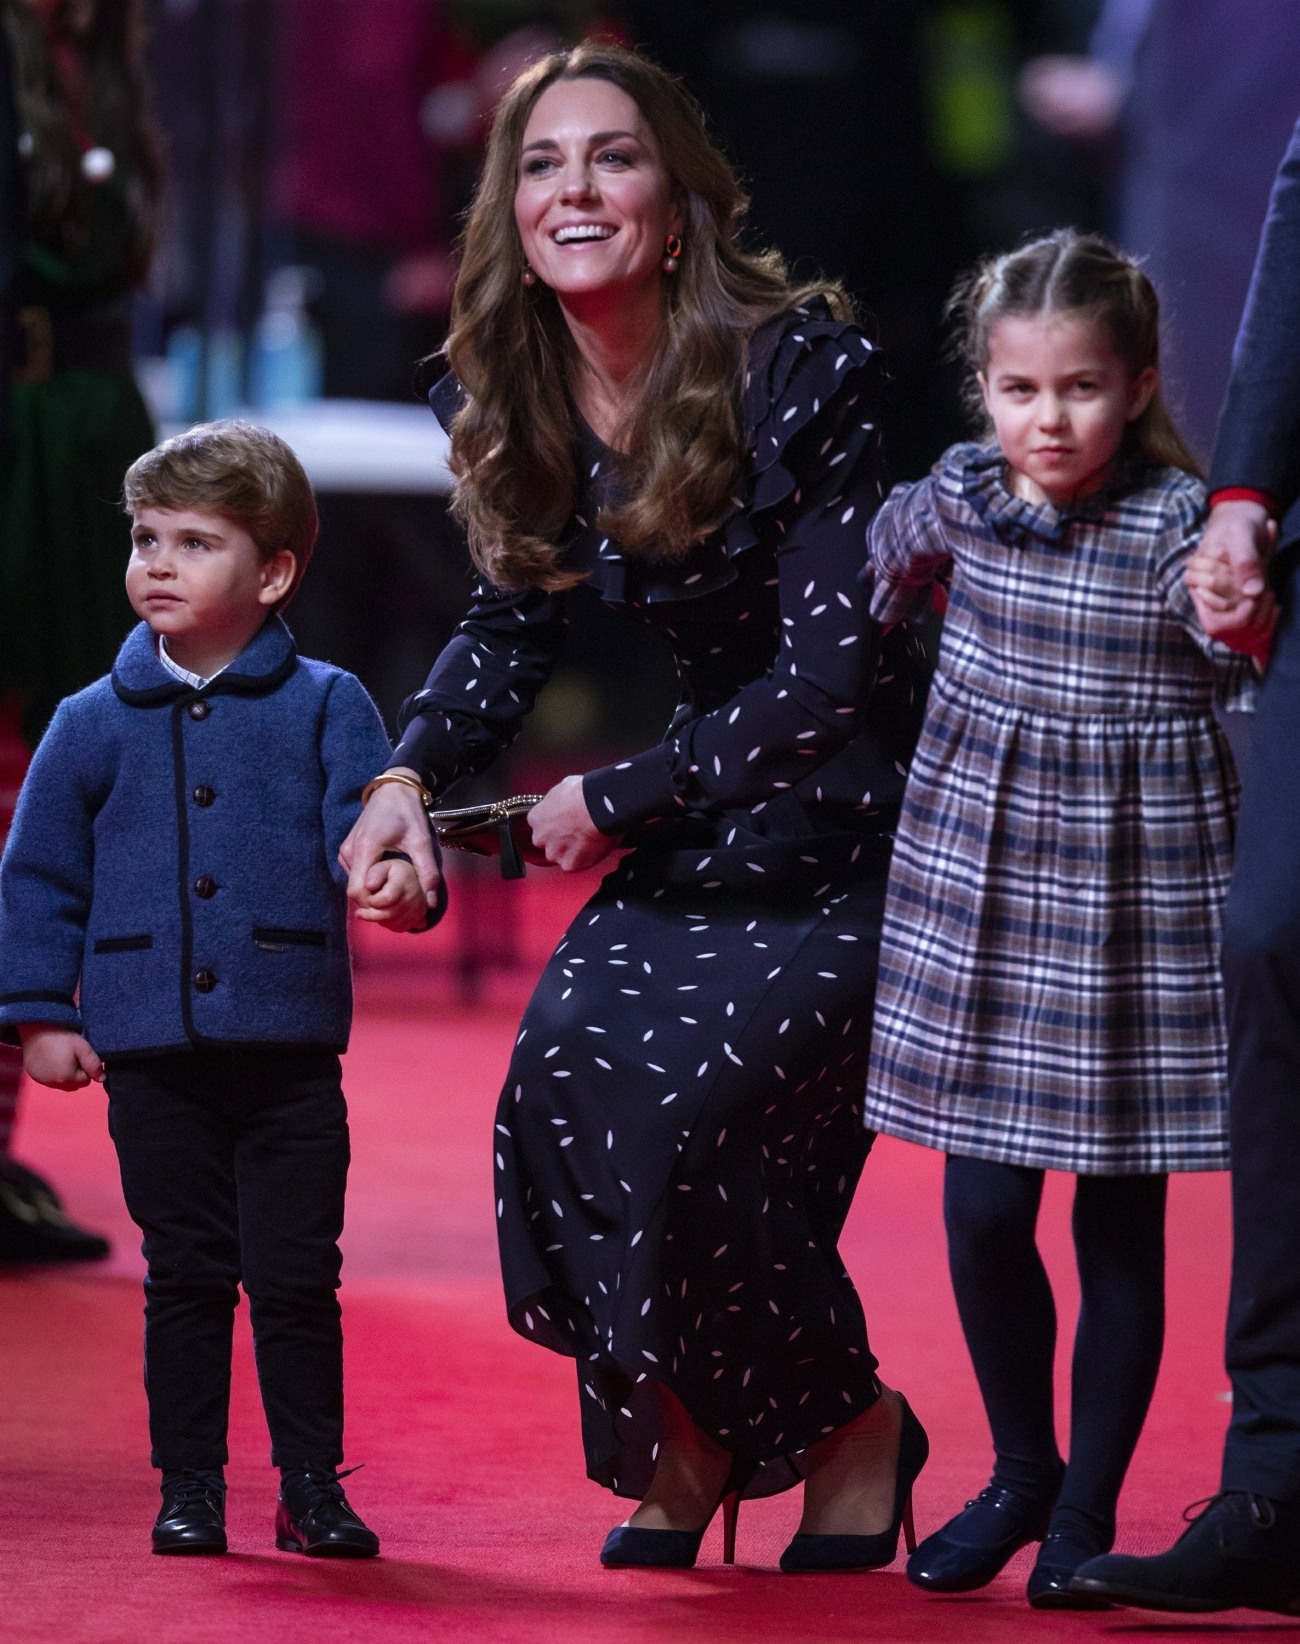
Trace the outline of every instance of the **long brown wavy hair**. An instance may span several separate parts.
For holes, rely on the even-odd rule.
[[[582,579],[561,567],[557,543],[577,502],[575,416],[568,388],[578,356],[557,298],[544,284],[523,285],[524,257],[513,206],[523,134],[538,97],[556,81],[595,77],[613,83],[635,102],[654,134],[683,220],[680,267],[664,280],[665,325],[644,375],[637,411],[627,431],[626,504],[601,514],[598,524],[627,554],[678,559],[722,521],[748,464],[740,401],[750,335],[763,320],[821,294],[839,318],[853,317],[843,288],[825,281],[796,287],[778,253],[743,249],[738,237],[748,202],[728,162],[708,136],[701,110],[676,79],[632,50],[589,42],[541,60],[521,73],[497,105],[481,178],[467,221],[446,354],[467,398],[451,429],[456,514],[465,523],[475,563],[498,586],[562,588]]]
[[[88,186],[81,169],[81,147],[51,48],[51,28],[65,28],[83,64],[85,98],[84,121],[91,138],[114,152],[129,214],[128,278],[138,284],[147,272],[157,234],[162,176],[157,142],[146,112],[141,70],[141,0],[64,0],[61,5],[37,7],[25,0],[0,0],[13,55],[17,109],[25,134],[31,141],[27,172],[32,234],[37,244],[60,257],[73,257],[83,248],[88,230]]]
[[[958,351],[968,367],[967,406],[984,435],[992,431],[976,376],[987,369],[991,328],[1002,316],[1081,312],[1095,316],[1133,377],[1159,365],[1159,300],[1154,287],[1139,265],[1099,236],[1065,228],[1030,240],[1016,249],[988,258],[958,283],[948,308],[955,325]],[[1126,427],[1122,452],[1139,452],[1153,465],[1176,467],[1200,478],[1201,467],[1179,433],[1158,387],[1143,413]]]

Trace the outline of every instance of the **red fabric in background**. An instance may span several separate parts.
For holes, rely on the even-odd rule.
[[[475,1014],[447,1005],[442,934],[421,942],[376,936],[366,940],[356,1033],[346,1066],[355,1151],[344,1274],[350,1461],[367,1463],[347,1488],[385,1543],[375,1564],[333,1564],[276,1552],[270,1539],[274,1489],[242,1308],[234,1389],[229,1558],[189,1561],[150,1557],[147,1534],[158,1496],[148,1463],[140,1357],[139,1240],[121,1210],[100,1093],[29,1092],[19,1139],[25,1156],[57,1178],[74,1215],[114,1231],[116,1255],[104,1268],[0,1274],[0,1629],[6,1644],[456,1644],[649,1644],[773,1640],[795,1643],[1114,1638],[1196,1632],[1197,1623],[1125,1613],[1039,1616],[1022,1602],[1028,1552],[985,1593],[939,1600],[909,1588],[900,1570],[845,1577],[780,1577],[774,1566],[799,1510],[795,1494],[743,1507],[736,1570],[722,1568],[716,1527],[695,1572],[602,1572],[595,1557],[604,1533],[628,1509],[582,1477],[572,1365],[518,1341],[506,1327],[496,1282],[490,1158],[491,1115],[527,978],[494,982],[490,1007]],[[921,1149],[883,1141],[870,1162],[843,1242],[887,1379],[905,1390],[931,1434],[933,1458],[917,1485],[919,1531],[932,1530],[984,1482],[991,1459],[948,1285],[940,1213],[941,1159]],[[1173,1539],[1183,1505],[1215,1488],[1226,1409],[1220,1354],[1229,1249],[1226,1179],[1176,1179],[1171,1196],[1169,1341],[1156,1401],[1121,1506],[1121,1547],[1151,1551]],[[590,884],[531,873],[521,901],[524,948],[532,965]],[[1076,1301],[1068,1229],[1068,1181],[1053,1177],[1045,1202],[1042,1239],[1062,1304],[1062,1368]],[[1236,1637],[1262,1637],[1288,1624],[1243,1614],[1231,1618]]]
[[[284,101],[281,117],[282,154],[275,175],[275,202],[288,221],[338,240],[396,254],[420,251],[439,241],[446,212],[440,156],[420,129],[421,107],[431,87],[470,70],[464,49],[446,29],[438,0],[286,0],[282,37]]]

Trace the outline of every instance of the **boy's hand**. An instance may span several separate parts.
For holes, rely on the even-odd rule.
[[[71,1091],[83,1088],[93,1081],[103,1081],[104,1066],[99,1056],[84,1037],[67,1029],[39,1024],[19,1026],[25,1072],[36,1082],[59,1090]]]
[[[424,928],[428,907],[417,872],[410,862],[399,859],[388,859],[374,864],[364,876],[360,894],[355,897],[357,918],[378,923],[391,930],[400,932]]]

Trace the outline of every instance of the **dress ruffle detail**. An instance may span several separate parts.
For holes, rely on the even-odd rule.
[[[1143,485],[1147,469],[1146,460],[1139,454],[1120,461],[1103,485],[1060,511],[1049,503],[1036,504],[1012,492],[1006,481],[1006,460],[999,446],[971,443],[954,445],[936,465],[936,473],[956,478],[962,495],[993,534],[1006,544],[1020,544],[1032,537],[1052,544],[1062,541],[1072,521],[1101,519],[1116,499]]]
[[[565,543],[565,559],[588,570],[590,584],[605,604],[634,606],[703,598],[738,581],[735,559],[760,543],[774,525],[773,516],[798,490],[797,463],[786,460],[807,426],[842,395],[864,394],[880,369],[878,352],[854,324],[834,319],[825,299],[817,298],[768,322],[753,335],[743,394],[743,414],[752,461],[745,483],[716,532],[681,560],[630,559],[582,513],[576,516],[575,530]],[[462,387],[450,372],[429,390],[429,402],[445,430],[465,400]],[[587,482],[599,481],[599,468],[611,455],[587,430],[581,430],[579,460]]]

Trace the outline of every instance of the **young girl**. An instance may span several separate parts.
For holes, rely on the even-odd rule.
[[[945,1215],[956,1300],[993,1433],[996,1462],[991,1484],[913,1554],[908,1577],[932,1591],[968,1591],[990,1582],[1021,1545],[1044,1539],[1027,1591],[1037,1607],[1080,1604],[1066,1589],[1075,1567],[1113,1542],[1117,1497],[1156,1383],[1163,1333],[1163,1241],[1167,1171],[1226,1168],[1226,1047],[1218,958],[1220,910],[1230,868],[1237,784],[1214,700],[1247,706],[1252,665],[1208,641],[1181,574],[1201,527],[1205,490],[1159,396],[1157,296],[1141,270],[1096,238],[1062,230],[988,262],[960,287],[953,308],[992,439],[951,448],[924,481],[895,489],[869,529],[873,616],[891,623],[913,612],[951,567],[951,596],[939,664],[898,830],[885,923],[865,1123],[880,1131],[946,1150]],[[1054,1302],[1034,1237],[1045,1167],[1077,1173],[1073,1225],[1083,1301],[1074,1351],[1069,1465],[1058,1454],[1053,1414]]]

